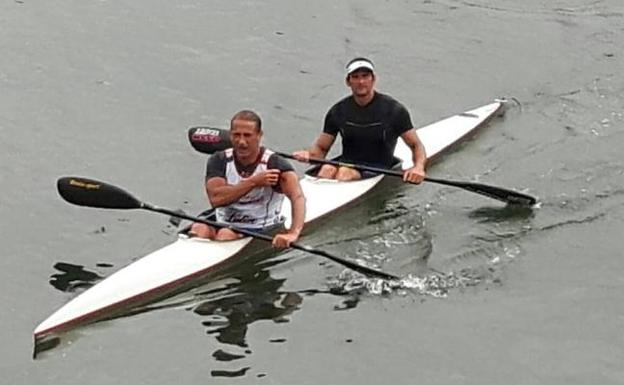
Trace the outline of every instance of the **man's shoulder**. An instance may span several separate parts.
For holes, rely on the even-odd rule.
[[[267,151],[269,151],[271,152],[268,158],[267,159],[267,163],[271,163],[276,162],[285,163],[289,164],[290,162],[284,157],[277,153],[267,149]]]
[[[206,172],[206,178],[208,179],[214,177],[218,177],[222,178],[225,177],[225,173],[227,161],[227,157],[226,156],[225,151],[217,151],[210,156],[207,161]]]
[[[267,160],[267,168],[274,168],[278,169],[282,171],[294,171],[294,167],[292,165],[287,159],[280,155],[274,152],[272,152]]]
[[[381,93],[377,93],[378,103],[386,110],[393,114],[409,113],[405,105],[390,95]]]
[[[207,165],[208,169],[216,170],[219,169],[225,169],[226,165],[229,161],[233,159],[228,150],[222,150],[216,152],[209,156],[207,161]]]
[[[353,97],[351,95],[347,95],[338,101],[331,107],[330,107],[329,111],[335,111],[343,107],[344,106],[351,104],[352,102]]]
[[[384,93],[376,92],[376,96],[380,102],[381,102],[393,105],[398,105],[403,106],[402,103],[393,97],[389,95]]]
[[[231,153],[231,149],[226,149],[224,150],[216,151],[209,157],[209,161],[216,162],[226,161],[226,159],[231,156],[227,154]]]

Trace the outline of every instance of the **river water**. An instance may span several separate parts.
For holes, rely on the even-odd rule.
[[[0,366],[6,384],[192,384],[215,383],[326,384],[621,384],[624,380],[624,326],[622,240],[624,229],[624,162],[619,154],[624,145],[624,6],[620,0],[516,1],[507,0],[347,1],[137,1],[131,2],[14,0],[0,3],[0,178],[2,339]],[[378,68],[378,88],[406,104],[417,127],[505,96],[512,101],[508,113],[427,170],[431,176],[485,182],[537,195],[542,203],[534,210],[516,210],[476,194],[433,185],[392,189],[316,229],[304,242],[345,256],[376,263],[381,269],[412,278],[410,287],[392,288],[352,277],[340,266],[295,251],[244,266],[227,278],[205,284],[120,318],[76,329],[33,360],[33,329],[47,316],[89,286],[136,259],[173,241],[177,227],[165,216],[147,213],[98,210],[70,206],[57,195],[55,181],[63,175],[83,175],[114,183],[157,205],[198,213],[206,204],[201,185],[205,159],[187,144],[186,129],[193,125],[224,126],[235,111],[249,107],[263,115],[266,145],[286,152],[309,145],[319,132],[326,109],[349,91],[344,84],[344,63],[359,54],[370,57]]]

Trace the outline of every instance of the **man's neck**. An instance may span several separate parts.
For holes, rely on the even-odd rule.
[[[236,162],[243,166],[249,166],[254,164],[258,162],[260,158],[262,151],[260,147],[257,152],[248,156],[244,157],[241,157],[235,153],[234,155]]]
[[[375,95],[375,90],[370,93],[362,96],[353,95],[354,100],[356,104],[362,107],[368,105],[373,99]]]

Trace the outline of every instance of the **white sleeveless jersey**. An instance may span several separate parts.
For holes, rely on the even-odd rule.
[[[280,215],[281,211],[284,194],[278,192],[271,186],[255,187],[236,202],[226,206],[216,208],[215,212],[217,221],[230,224],[234,226],[252,229],[258,229],[279,224],[285,221],[284,217]],[[228,184],[233,185],[267,170],[267,163],[269,158],[273,153],[271,150],[265,149],[260,161],[252,175],[246,178],[242,177],[238,172],[235,165],[232,148],[225,150],[226,160],[226,167],[225,178]]]

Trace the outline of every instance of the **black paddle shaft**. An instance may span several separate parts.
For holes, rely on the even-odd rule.
[[[245,229],[236,227],[202,218],[196,217],[143,203],[141,208],[147,210],[181,218],[196,222],[203,223],[212,226],[222,228],[227,228],[235,232],[251,237],[269,242],[272,242],[273,238],[270,236]],[[397,276],[361,265],[344,259],[331,254],[323,250],[316,249],[309,246],[292,242],[289,247],[328,258],[342,265],[365,274],[379,277],[385,279],[396,280],[400,279]]]
[[[531,206],[537,203],[537,199],[529,195],[504,188],[480,183],[448,180],[426,177],[425,181],[459,188],[495,199],[509,204],[526,205]],[[188,137],[191,144],[197,151],[207,154],[212,154],[217,151],[222,150],[231,146],[228,130],[211,127],[191,127],[188,131]],[[363,165],[318,158],[311,158],[307,161],[312,164],[328,164],[340,167],[345,167],[398,177],[402,177],[403,173],[399,171]],[[289,159],[300,161],[291,154],[281,152],[275,152],[279,155]]]
[[[495,186],[472,182],[455,181],[426,177],[423,179],[428,182],[461,188],[469,191],[483,195],[511,204],[533,205],[538,201],[534,197],[508,189]],[[328,164],[340,167],[346,167],[397,177],[403,177],[403,173],[400,171],[381,168],[359,164],[355,164],[326,159],[310,158],[308,163],[317,164]],[[280,155],[287,158],[297,160],[293,155],[281,152],[275,152]]]
[[[209,225],[220,228],[228,228],[235,232],[271,243],[273,238],[267,235],[217,222],[158,207],[142,202],[131,194],[117,186],[91,179],[76,177],[62,177],[57,182],[57,189],[62,198],[70,203],[82,206],[109,209],[142,209]],[[290,247],[296,249],[327,258],[361,273],[386,279],[399,280],[397,276],[364,266],[331,254],[325,251],[296,243],[291,243]]]

